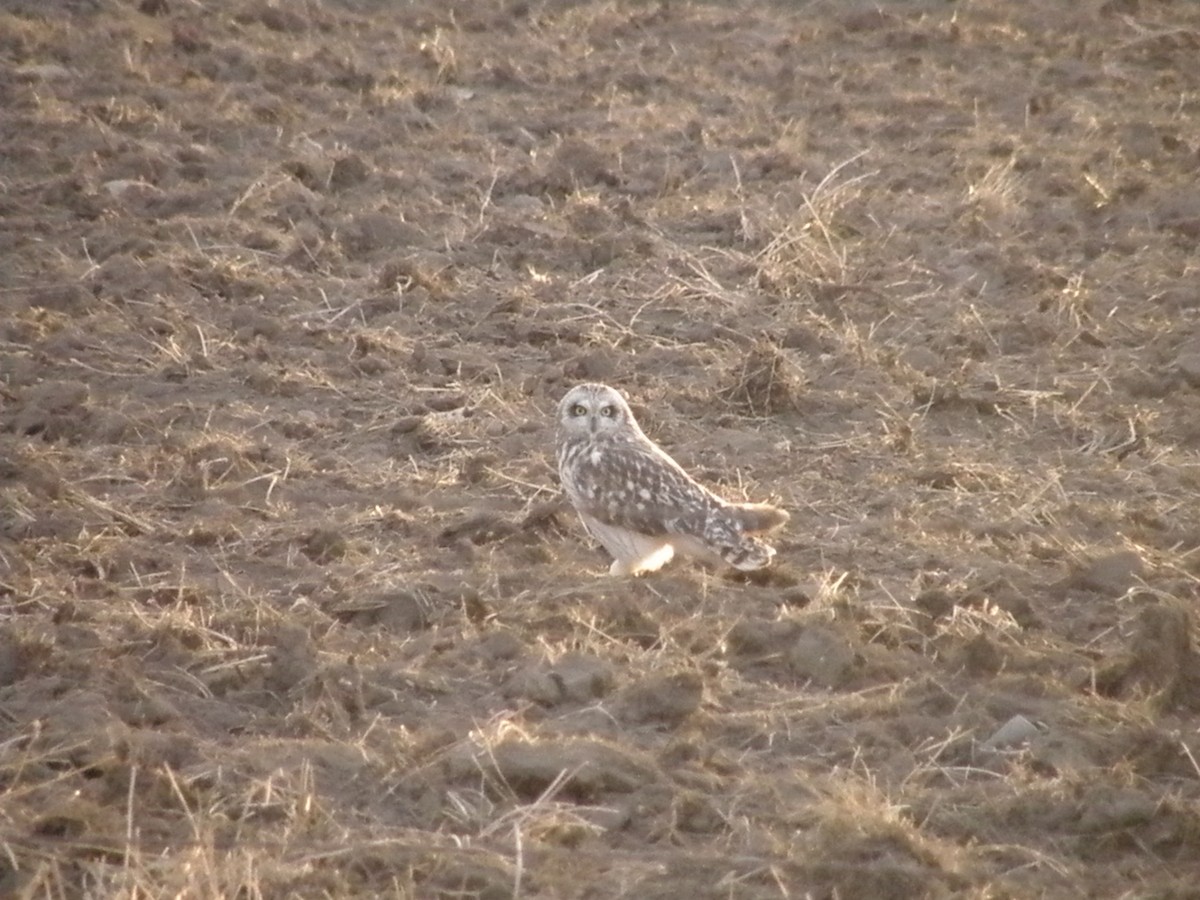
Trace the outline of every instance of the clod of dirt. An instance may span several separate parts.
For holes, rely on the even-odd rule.
[[[907,348],[900,354],[899,359],[902,363],[919,372],[928,375],[945,371],[946,363],[943,357],[934,351],[924,346],[915,345]]]
[[[283,325],[278,318],[265,314],[259,307],[251,305],[244,305],[234,309],[231,314],[231,325],[234,331],[234,337],[238,342],[247,343],[260,336],[270,342],[278,341],[283,333]]]
[[[712,801],[705,795],[692,791],[685,791],[675,798],[672,808],[673,817],[677,828],[681,831],[697,834],[711,834],[719,832],[726,827],[727,821]]]
[[[1191,342],[1181,350],[1174,362],[1174,368],[1185,383],[1194,388],[1200,388],[1200,340]]]
[[[616,700],[615,712],[622,721],[632,724],[656,723],[675,728],[699,708],[703,697],[703,680],[698,674],[691,672],[681,672],[669,675],[648,678],[624,690]]]
[[[407,294],[413,288],[423,288],[434,300],[444,300],[452,292],[456,284],[451,265],[448,260],[435,254],[423,253],[416,253],[402,259],[391,261],[384,265],[378,278],[378,286],[383,289],[402,288]]]
[[[14,444],[9,444],[6,439],[0,443],[0,484],[7,482],[23,482],[29,490],[49,499],[59,499],[69,488],[51,458],[40,459],[31,454],[23,452]]]
[[[514,872],[499,860],[466,858],[449,854],[427,853],[416,855],[411,862],[405,859],[405,853],[397,854],[396,850],[389,848],[386,854],[373,850],[355,854],[349,858],[358,870],[373,873],[394,872],[393,881],[418,876],[423,890],[428,890],[431,897],[469,897],[481,900],[509,900],[513,894]]]
[[[1155,694],[1167,708],[1200,710],[1200,657],[1193,648],[1191,633],[1191,614],[1182,605],[1159,604],[1144,608],[1138,616],[1136,632],[1131,640],[1128,653],[1105,666],[1096,676],[1096,690],[1104,696],[1123,697],[1140,694]]]
[[[469,455],[461,463],[459,469],[459,478],[463,483],[473,485],[482,485],[489,481],[492,469],[499,461],[499,456],[492,452],[485,451]]]
[[[1060,594],[1072,590],[1088,591],[1107,597],[1117,598],[1123,595],[1140,580],[1144,572],[1144,565],[1139,555],[1133,551],[1121,551],[1087,561],[1077,566],[1063,579],[1054,586]]]
[[[1023,629],[1033,629],[1042,627],[1042,621],[1028,597],[1014,586],[1005,578],[999,578],[988,581],[977,590],[968,593],[963,600],[964,605],[975,605],[986,602],[1012,616],[1014,621]]]
[[[779,652],[780,648],[793,639],[803,627],[799,623],[792,621],[773,621],[762,619],[746,619],[739,622],[731,629],[726,638],[726,648],[729,653],[744,662],[751,662],[758,658],[769,657]]]
[[[733,383],[723,391],[723,396],[732,404],[743,409],[751,416],[766,416],[795,411],[804,388],[805,380],[801,371],[776,345],[761,340],[750,349],[734,376]]]
[[[810,852],[813,874],[818,878],[827,879],[837,887],[825,896],[868,898],[875,900],[900,900],[904,898],[954,896],[946,883],[953,878],[933,853],[921,843],[916,829],[907,829],[899,822],[861,822],[842,813],[823,823],[815,836],[815,845]]]
[[[511,699],[523,699],[547,708],[552,707],[566,700],[563,686],[554,678],[552,673],[538,664],[521,670],[512,675],[502,686],[502,696]]]
[[[775,587],[787,589],[783,598],[783,602],[796,606],[806,606],[811,600],[803,596],[804,590],[794,591],[801,579],[788,565],[777,563],[754,570],[742,570],[732,569],[722,573],[722,578],[733,583],[754,585],[760,587]]]
[[[198,26],[187,23],[176,23],[171,29],[173,46],[186,53],[198,53],[211,49],[212,44],[202,29]]]
[[[932,588],[921,591],[914,599],[914,604],[917,608],[928,616],[931,621],[927,624],[931,626],[933,621],[949,615],[957,604],[955,598],[946,590],[942,588]]]
[[[5,632],[0,634],[0,689],[20,679],[23,675],[26,654],[23,645],[12,634]]]
[[[563,365],[563,373],[566,378],[579,381],[595,381],[604,382],[612,380],[616,375],[616,365],[613,353],[602,350],[590,350],[574,356],[566,361]]]
[[[913,387],[913,401],[915,406],[927,411],[932,410],[951,411],[962,410],[971,411],[984,415],[997,415],[1004,409],[1009,399],[1004,393],[988,385],[962,385],[951,382],[931,380]]]
[[[377,212],[365,212],[349,219],[338,231],[338,239],[348,260],[367,258],[380,251],[406,247],[419,246],[425,238],[424,232],[417,226],[398,216]]]
[[[540,663],[517,672],[504,686],[505,695],[511,697],[523,697],[545,706],[554,706],[564,703],[587,703],[611,693],[615,679],[615,669],[611,663],[598,657],[581,653],[568,653],[552,665]]]
[[[309,680],[317,672],[317,650],[306,628],[293,625],[284,625],[279,628],[270,651],[270,659],[265,679],[267,689],[284,696]]]
[[[770,669],[781,668],[791,676],[828,689],[840,687],[849,679],[859,662],[859,657],[849,639],[834,629],[821,624],[806,624],[794,621],[769,621],[758,619],[739,622],[727,636],[726,645],[734,663],[739,669],[762,668]]]
[[[996,578],[957,595],[941,587],[930,588],[922,591],[914,599],[914,605],[929,618],[920,624],[927,633],[932,633],[938,620],[950,615],[956,607],[983,608],[990,606],[1008,613],[1021,628],[1039,628],[1042,623],[1030,600],[1005,578]]]
[[[840,687],[851,677],[857,662],[857,654],[847,639],[834,630],[819,626],[811,626],[804,629],[792,642],[785,655],[789,668],[796,677],[824,688],[833,689]]]
[[[602,631],[614,639],[627,641],[648,650],[658,644],[661,638],[661,632],[658,623],[632,599],[625,597],[608,597],[601,602],[596,610],[598,623]]]
[[[1156,798],[1136,789],[1115,789],[1108,786],[1099,786],[1081,801],[1078,827],[1085,832],[1110,832],[1134,827],[1151,821],[1158,811],[1160,803]]]
[[[482,658],[489,664],[494,664],[504,661],[517,659],[526,652],[527,644],[520,636],[512,631],[504,629],[490,631],[479,643],[478,648]]]
[[[372,174],[372,168],[357,154],[352,154],[335,159],[329,178],[330,187],[337,192],[365,182]]]
[[[462,540],[466,540],[475,545],[482,545],[502,540],[515,532],[516,526],[499,514],[486,511],[480,511],[442,529],[439,535],[439,542],[444,546],[452,546]]]
[[[481,773],[487,779],[488,786],[503,792],[510,790],[527,800],[534,800],[553,784],[559,783],[561,795],[579,801],[589,801],[611,793],[627,793],[660,780],[660,775],[651,764],[606,743],[588,740],[535,743],[514,739],[492,747],[469,747],[450,754],[446,761],[447,776],[452,780],[478,783]]]
[[[969,674],[980,676],[987,676],[994,675],[1000,671],[1005,661],[1005,656],[999,648],[986,635],[981,633],[975,636],[962,647],[961,654],[962,664]]]
[[[566,139],[555,153],[544,179],[545,189],[556,193],[569,194],[581,188],[597,185],[615,187],[620,184],[620,177],[615,173],[619,165],[618,161],[591,143],[577,139]]]
[[[46,381],[28,390],[21,399],[11,425],[11,430],[20,435],[37,435],[48,441],[77,437],[81,430],[87,428],[89,389],[87,385],[78,381]]]
[[[56,311],[66,313],[72,313],[80,311],[86,307],[95,297],[81,285],[76,283],[48,286],[36,289],[30,294],[27,302],[30,307]]]
[[[550,675],[558,686],[564,698],[575,702],[586,702],[606,695],[612,690],[615,679],[615,670],[612,663],[599,657],[581,653],[569,653],[558,660],[551,670]]]
[[[380,627],[398,634],[407,634],[429,628],[429,621],[426,606],[414,592],[403,590],[387,591],[355,601],[341,604],[331,612],[338,620],[361,628]]]
[[[39,723],[36,742],[29,750],[61,768],[85,769],[92,766],[110,764],[129,729],[112,713],[108,700],[102,693],[91,690],[81,690],[58,697],[54,696],[56,680],[33,677],[21,681],[21,697],[5,703],[6,717],[22,726],[35,721]]]
[[[134,727],[156,728],[179,722],[183,719],[180,711],[164,691],[150,684],[141,684],[131,681],[121,685],[121,695],[114,706],[123,721]]]
[[[314,562],[324,564],[344,558],[349,550],[349,543],[344,535],[335,528],[318,528],[306,536],[301,547],[302,552]]]
[[[120,849],[111,836],[120,832],[120,818],[111,805],[103,806],[87,798],[79,796],[59,796],[50,801],[49,808],[32,824],[31,832],[38,837],[68,840],[87,840],[94,859],[114,861],[121,859]]]
[[[518,527],[523,534],[540,537],[551,534],[563,534],[565,530],[560,515],[566,511],[567,505],[565,501],[560,500],[550,503],[543,503],[532,506]]]

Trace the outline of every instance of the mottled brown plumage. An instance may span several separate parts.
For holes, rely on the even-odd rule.
[[[607,385],[591,383],[575,386],[565,395],[558,407],[558,469],[565,492],[590,531],[613,556],[612,574],[631,574],[658,569],[677,552],[712,561],[723,561],[739,569],[750,570],[767,565],[776,551],[757,536],[779,528],[789,519],[786,511],[764,504],[729,503],[692,479],[677,463],[642,432],[622,394]]]

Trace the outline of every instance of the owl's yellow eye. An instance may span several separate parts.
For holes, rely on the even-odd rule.
[[[581,404],[574,404],[569,411],[570,415],[574,417],[581,417],[587,414],[587,408]]]
[[[609,405],[601,408],[600,412],[602,416],[608,418],[613,418],[616,414],[616,407]]]

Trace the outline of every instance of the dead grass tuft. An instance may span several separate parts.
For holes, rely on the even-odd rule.
[[[751,416],[762,417],[797,411],[804,387],[804,378],[799,368],[780,348],[766,341],[758,341],[744,356],[732,383],[724,390],[723,395],[728,402]]]

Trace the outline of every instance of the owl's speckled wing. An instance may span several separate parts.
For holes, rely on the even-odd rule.
[[[618,439],[589,445],[581,444],[567,450],[570,458],[564,461],[563,480],[573,504],[580,512],[605,524],[647,535],[701,533],[711,510],[722,502],[692,479],[668,456],[653,445],[639,441]]]

